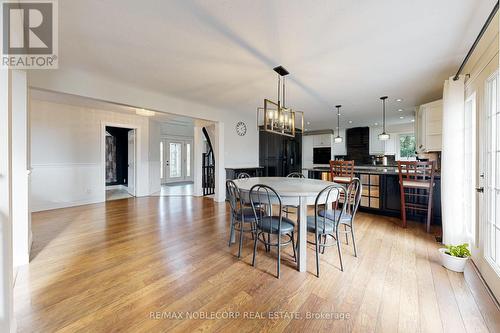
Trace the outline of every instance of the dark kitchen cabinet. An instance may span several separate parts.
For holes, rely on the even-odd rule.
[[[346,139],[347,159],[354,160],[356,165],[361,164],[366,164],[370,162],[369,145],[369,127],[358,127],[354,128],[350,128],[346,130]]]
[[[302,163],[302,134],[297,132],[294,138],[280,135],[264,131],[260,131],[259,136],[259,163],[263,168],[263,175],[272,177],[276,176],[280,177],[284,177],[293,172],[301,172],[302,166],[301,161]]]
[[[382,208],[385,213],[395,216],[400,216],[401,212],[401,198],[399,180],[399,175],[388,175],[383,178],[383,204]],[[436,177],[434,180],[435,185],[433,190],[432,217],[432,224],[441,224],[441,184],[440,177]],[[426,217],[425,214],[411,212],[411,210],[407,210],[407,219],[413,220],[424,221]],[[427,201],[423,201],[421,203],[423,204]]]

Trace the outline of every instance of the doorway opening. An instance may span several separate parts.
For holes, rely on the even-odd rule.
[[[161,188],[160,195],[165,196],[190,196],[194,194],[193,173],[193,137],[170,137],[166,136],[161,138],[160,143],[160,174]]]
[[[132,197],[136,195],[135,188],[136,176],[135,178],[136,138],[136,130],[132,128],[119,127],[113,126],[105,126],[105,181],[106,201],[128,198]]]

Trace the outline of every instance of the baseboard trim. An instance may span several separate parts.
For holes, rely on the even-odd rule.
[[[498,301],[488,285],[484,279],[481,273],[476,265],[473,260],[468,260],[471,262],[473,270],[480,281],[485,288],[488,294],[491,298],[493,302],[499,310],[500,312],[500,305],[499,301]]]

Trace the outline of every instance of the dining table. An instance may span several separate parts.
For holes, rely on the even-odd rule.
[[[303,178],[279,177],[255,177],[233,180],[240,190],[241,195],[245,202],[249,203],[249,194],[250,190],[254,185],[259,184],[267,185],[272,188],[277,192],[281,199],[283,205],[298,206],[298,236],[297,267],[300,272],[305,272],[307,265],[307,206],[315,204],[316,198],[320,192],[328,186],[334,185],[343,186],[329,181]]]

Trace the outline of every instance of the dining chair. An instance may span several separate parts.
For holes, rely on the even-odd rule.
[[[348,243],[348,234],[351,234],[353,244],[354,256],[357,257],[357,253],[354,230],[354,223],[356,214],[360,205],[362,190],[362,184],[358,178],[355,178],[346,186],[331,185],[339,187],[338,196],[334,198],[336,203],[333,209],[324,209],[323,207],[328,207],[327,203],[322,207],[315,206],[315,216],[311,217],[308,217],[308,230],[314,230],[309,226],[313,224],[311,220],[317,215],[320,218],[327,219],[327,224],[332,224],[334,227],[335,236],[333,237],[333,234],[322,234],[323,242],[326,243],[328,235],[335,239],[335,242],[338,247],[341,269],[343,272],[343,268],[340,245],[339,234],[345,234],[347,245]],[[319,249],[324,253],[326,247],[320,245]],[[340,225],[344,225],[344,230],[340,230]],[[319,265],[318,267],[318,277],[319,275]],[[317,201],[320,196],[318,195]]]
[[[228,246],[231,246],[231,241],[236,230],[239,231],[239,241],[238,258],[241,258],[241,253],[244,233],[251,233],[253,239],[255,230],[255,215],[252,207],[246,204],[242,198],[241,193],[235,182],[231,180],[226,180],[226,188],[228,195],[228,199],[230,206],[231,215],[230,230],[229,242]]]
[[[277,247],[277,279],[281,278],[280,277],[281,248],[291,243],[293,250],[293,258],[297,264],[294,235],[295,224],[289,219],[282,216],[283,207],[281,198],[277,192],[272,188],[266,185],[260,184],[256,184],[250,190],[249,195],[254,214],[256,228],[254,238],[254,244],[252,265],[256,267],[256,255],[258,241],[265,245],[266,251],[270,251],[271,247]],[[266,209],[258,209],[261,207],[266,207]],[[279,208],[273,210],[273,206]],[[281,237],[285,237],[284,241]],[[273,242],[273,236],[275,239]]]
[[[319,214],[323,208],[321,207],[328,207],[329,203],[334,202],[338,202],[340,195],[346,191],[344,187],[334,184],[326,187],[316,196],[314,207],[314,215],[307,216],[307,231],[314,234],[314,242],[308,241],[308,243],[313,244],[315,247],[317,277],[319,277],[320,272],[319,259],[319,254],[324,252],[324,248],[332,246],[336,244],[338,249],[341,271],[343,271],[343,267],[338,228],[343,211],[344,210],[333,210],[329,216]],[[330,237],[336,241],[328,243],[327,237]]]
[[[239,173],[237,177],[237,179],[244,179],[251,178],[251,177],[248,173],[242,172],[243,173]]]
[[[347,161],[335,160],[330,160],[330,171],[331,181],[338,183],[344,184],[348,184],[354,177],[354,160]]]
[[[299,219],[299,207],[295,205],[285,205],[283,209],[283,211],[286,215],[287,219],[290,213],[291,214],[295,213],[297,216],[297,222]],[[292,172],[285,177],[290,178],[304,178],[306,177],[302,174],[304,173],[296,172]]]
[[[402,226],[407,227],[406,214],[407,208],[415,212],[422,212],[426,213],[426,230],[428,234],[430,232],[430,228],[432,216],[432,210],[433,190],[435,185],[434,180],[434,175],[435,165],[433,161],[398,161],[399,181],[400,185],[401,205],[401,212]]]
[[[305,178],[304,174],[300,172],[293,172],[289,174],[285,177],[292,178]]]

